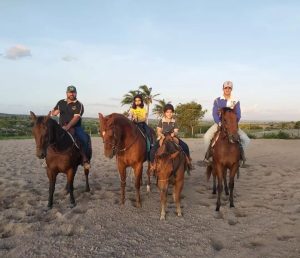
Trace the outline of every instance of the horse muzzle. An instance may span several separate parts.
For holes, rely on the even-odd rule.
[[[230,143],[235,143],[239,141],[239,137],[238,134],[230,134],[228,138]]]
[[[37,150],[36,152],[36,156],[40,159],[44,159],[46,156],[44,152],[40,150]]]

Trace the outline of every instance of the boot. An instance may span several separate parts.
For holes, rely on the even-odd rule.
[[[87,158],[87,157],[83,151],[81,152],[82,160],[82,165],[85,170],[89,170],[91,167],[90,162]]]
[[[203,161],[206,165],[210,165],[212,162],[210,158],[212,157],[211,148],[211,144],[210,144],[206,152],[205,157]]]
[[[241,163],[240,167],[245,167],[246,159],[244,150],[242,145],[240,142],[240,157]]]

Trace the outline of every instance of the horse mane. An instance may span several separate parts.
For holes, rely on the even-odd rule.
[[[224,107],[221,109],[225,112],[233,112],[234,110],[232,108],[228,107]]]
[[[48,134],[49,144],[54,146],[57,151],[63,151],[67,149],[72,146],[74,145],[73,141],[66,131],[56,122],[56,120],[49,118],[46,123],[48,128]],[[42,118],[39,120],[40,116],[37,121],[37,122],[41,122],[41,119],[45,120],[44,119],[44,117],[40,117]]]

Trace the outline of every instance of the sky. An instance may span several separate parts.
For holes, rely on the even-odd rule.
[[[300,121],[299,96],[300,92],[300,1],[257,0],[249,1],[153,0],[71,0],[50,1],[30,0],[0,0],[0,90],[1,94],[0,113],[27,114],[31,110],[40,115],[47,114],[60,99],[64,98],[67,85],[76,85],[78,92],[78,98],[85,106],[85,117],[97,117],[99,112],[106,114],[117,112],[121,113],[129,108],[120,104],[123,95],[141,85],[152,87],[154,93],[159,93],[161,98],[175,105],[192,101],[200,103],[207,112],[204,119],[212,119],[211,113],[213,100],[222,94],[222,85],[225,80],[232,80],[234,87],[232,94],[241,102],[242,120],[283,121]]]

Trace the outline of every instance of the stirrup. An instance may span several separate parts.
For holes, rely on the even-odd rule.
[[[212,161],[206,158],[204,158],[203,162],[205,163],[203,164],[210,165],[212,164]]]

